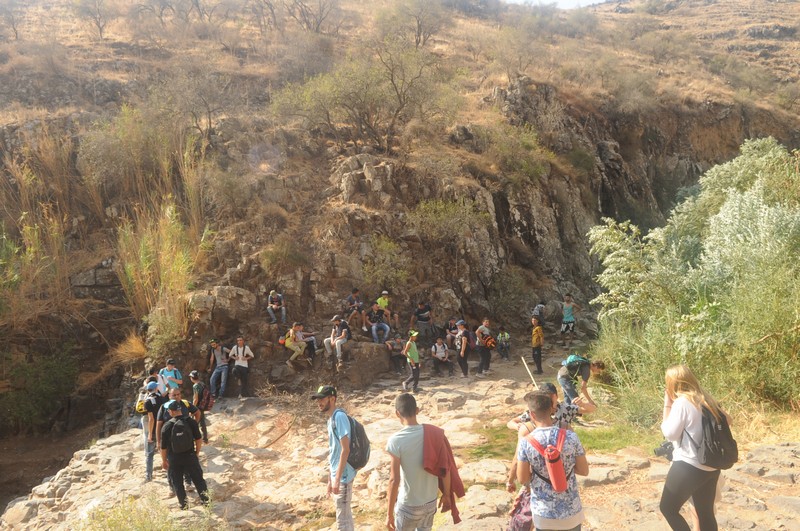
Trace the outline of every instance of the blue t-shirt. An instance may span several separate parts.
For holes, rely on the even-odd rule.
[[[336,472],[339,466],[340,458],[342,451],[341,439],[346,436],[351,438],[350,425],[349,420],[345,412],[338,408],[328,420],[327,428],[329,439],[329,457],[331,481],[335,481]],[[340,482],[346,484],[352,482],[356,474],[355,470],[348,462],[345,466]]]
[[[178,369],[169,370],[163,367],[158,373],[163,376],[167,384],[170,389],[179,387],[179,384],[166,378],[170,377],[174,378],[182,381],[182,375]]]
[[[540,518],[555,520],[563,520],[576,517],[582,510],[574,468],[577,457],[586,454],[576,434],[568,429],[561,455],[567,477],[568,488],[564,492],[556,493],[549,484],[535,474],[531,476],[531,511],[534,518],[534,524]],[[530,463],[535,471],[548,478],[544,457],[528,442],[526,438],[522,438],[519,445],[518,460],[522,462]],[[545,448],[550,444],[555,446],[558,434],[558,427],[553,426],[546,428],[536,428],[532,433],[533,437]]]

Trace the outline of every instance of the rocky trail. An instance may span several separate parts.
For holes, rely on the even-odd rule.
[[[12,501],[0,521],[0,529],[79,529],[87,526],[90,514],[108,513],[125,502],[143,512],[156,505],[177,528],[252,529],[329,529],[334,520],[333,503],[326,498],[327,437],[323,419],[306,395],[276,395],[268,398],[221,399],[208,417],[211,443],[203,448],[201,461],[214,498],[210,511],[196,503],[196,493],[189,491],[189,499],[196,504],[188,511],[178,511],[175,499],[170,497],[165,475],[157,472],[155,481],[145,484],[141,430],[134,429],[100,440],[89,448],[77,451],[68,466],[33,489],[29,496]],[[514,496],[502,489],[510,459],[480,458],[474,450],[487,442],[493,428],[503,428],[508,419],[522,411],[522,397],[532,386],[518,357],[516,362],[493,362],[494,374],[487,379],[431,378],[423,368],[422,390],[417,396],[423,421],[443,426],[458,457],[461,476],[468,488],[466,497],[457,503],[464,519],[458,530],[504,530]],[[788,443],[741,449],[741,462],[726,473],[721,502],[717,506],[720,529],[800,530],[800,496],[796,484],[800,479],[800,443]],[[589,530],[667,530],[658,510],[658,500],[669,463],[640,448],[630,447],[614,453],[600,453],[587,446],[591,474],[579,480]],[[401,427],[393,413],[393,401],[400,389],[398,377],[380,379],[364,390],[342,393],[342,405],[364,424],[372,443],[371,460],[356,478],[353,502],[358,529],[383,529],[389,460],[383,449],[389,436]],[[436,529],[455,529],[448,514],[436,516]],[[544,379],[553,381],[559,357],[550,357]],[[605,424],[586,418],[583,428]]]

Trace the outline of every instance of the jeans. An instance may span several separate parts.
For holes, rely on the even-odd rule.
[[[352,495],[352,487],[353,481],[346,484],[340,483],[339,494],[332,494],[336,507],[336,515],[337,529],[340,531],[354,531],[354,521],[351,507]]]
[[[498,342],[498,353],[500,354],[501,358],[508,360],[510,356],[510,346],[508,343],[504,343]]]
[[[348,340],[343,338],[333,340],[330,338],[326,338],[324,341],[324,347],[329,357],[332,353],[332,349],[335,345],[336,354],[338,361],[342,361],[342,347]]]
[[[152,443],[148,442],[147,430],[148,424],[148,415],[144,415],[141,420],[142,424],[143,444],[145,454],[146,472],[146,480],[148,481],[152,480],[153,474],[153,464],[157,443],[154,438]]]
[[[420,366],[417,362],[413,367],[409,366],[411,369],[411,374],[404,382],[406,388],[409,384],[413,384],[413,390],[417,392],[419,382],[420,370]]]
[[[432,501],[420,506],[410,506],[400,503],[395,506],[395,527],[396,531],[431,531],[437,507],[437,498]]]
[[[480,358],[479,365],[477,369],[477,373],[480,374],[489,369],[491,357],[491,351],[487,348],[483,346],[477,346],[477,350],[479,354]]]
[[[542,370],[542,347],[532,347],[532,358],[534,363],[536,367],[538,373],[544,372]]]
[[[565,400],[564,400],[567,404],[571,404],[574,399],[578,397],[579,394],[575,386],[575,382],[571,378],[559,377],[558,381],[564,393]]]
[[[374,343],[385,342],[388,338],[390,330],[390,326],[385,323],[382,322],[378,323],[374,323],[371,328],[372,335]],[[383,338],[380,342],[378,338],[378,329],[383,330]]]
[[[267,311],[273,323],[277,322],[276,316],[274,311],[271,305],[267,307]],[[281,316],[281,320],[284,325],[286,322],[286,309],[284,305],[280,307]]]
[[[405,356],[397,355],[390,355],[390,361],[393,369],[396,374],[401,374],[405,371],[405,367],[407,363],[407,359]]]
[[[717,483],[720,474],[720,470],[705,471],[681,461],[673,461],[667,476],[660,501],[660,510],[666,519],[672,530],[681,531],[690,531],[690,527],[680,513],[681,506],[691,497],[698,517],[699,526],[702,531],[714,531],[718,529],[714,511],[714,505]]]
[[[216,397],[223,397],[225,393],[228,376],[229,366],[227,365],[217,365],[212,374],[209,383],[210,393]],[[218,385],[221,379],[221,385]]]
[[[248,384],[249,371],[249,367],[238,365],[233,366],[233,373],[234,377],[238,379],[240,383],[240,390],[239,392],[240,396],[245,397],[249,395]]]
[[[207,504],[209,500],[207,485],[203,477],[203,473],[196,453],[192,452],[187,454],[171,454],[169,457],[169,463],[168,474],[181,508],[186,508],[186,494],[183,476],[188,475],[195,487],[203,503]]]
[[[208,441],[208,436],[206,420],[205,414],[206,412],[200,409],[200,415],[199,428],[200,428],[203,440],[206,444]]]

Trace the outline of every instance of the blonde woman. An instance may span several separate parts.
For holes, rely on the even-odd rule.
[[[666,479],[660,503],[660,510],[673,530],[690,531],[690,527],[680,513],[681,506],[691,498],[697,514],[700,531],[714,531],[718,530],[714,510],[714,503],[720,471],[700,464],[697,455],[697,444],[702,444],[702,406],[706,407],[717,417],[725,415],[716,400],[701,387],[696,377],[686,365],[676,365],[667,369],[665,377],[666,383],[662,424],[661,428],[665,438],[673,442],[674,447],[673,460]]]

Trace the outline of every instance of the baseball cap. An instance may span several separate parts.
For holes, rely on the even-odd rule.
[[[276,289],[275,291],[274,289],[270,291],[269,295],[275,295],[277,294]]]
[[[175,365],[175,359],[171,358],[169,358],[166,363],[168,365]]]
[[[199,374],[197,370],[192,370],[189,375],[191,379],[192,378],[199,378]]]
[[[400,333],[396,333],[394,336],[395,339],[399,339],[403,337],[402,336]]]
[[[418,336],[419,332],[415,330],[410,330],[409,333],[409,337],[414,337]]]
[[[381,295],[388,295],[389,293],[389,292],[385,290],[381,292]]]
[[[341,316],[337,314],[331,320],[331,322],[340,321],[342,320],[342,318]]]
[[[334,386],[327,385],[323,385],[318,388],[317,392],[311,395],[311,399],[319,399],[331,396],[335,397],[337,396],[337,392]]]
[[[456,325],[462,325],[466,326],[466,322],[464,320],[460,320],[458,321],[457,321]]]
[[[153,391],[157,389],[158,387],[158,383],[156,382],[149,382],[146,387],[147,391]]]
[[[211,339],[209,343],[212,344],[217,344],[218,342],[218,340],[216,339]]]
[[[168,402],[166,406],[165,406],[168,410],[172,411],[176,411],[180,409],[180,402],[177,400],[173,400],[169,402]]]

